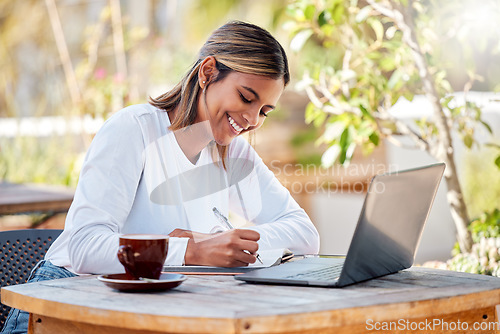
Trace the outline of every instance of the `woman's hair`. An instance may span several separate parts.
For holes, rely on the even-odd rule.
[[[287,57],[283,48],[280,44],[268,31],[255,25],[239,21],[232,21],[215,30],[202,47],[199,53],[198,59],[190,70],[174,88],[166,93],[156,98],[150,98],[150,103],[154,106],[169,112],[179,107],[170,127],[171,130],[178,130],[193,124],[197,115],[197,103],[202,90],[199,85],[198,80],[199,69],[203,60],[211,55],[215,58],[218,75],[209,79],[206,85],[205,90],[211,84],[224,79],[232,71],[263,76],[274,79],[283,79],[285,87],[290,79]],[[223,162],[226,154],[227,147],[216,145]]]

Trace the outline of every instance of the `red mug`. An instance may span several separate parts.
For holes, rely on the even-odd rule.
[[[120,236],[119,247],[117,255],[119,260],[125,269],[127,279],[136,280],[142,278],[159,279],[167,255],[168,247],[168,236],[163,235],[145,234],[128,234]]]

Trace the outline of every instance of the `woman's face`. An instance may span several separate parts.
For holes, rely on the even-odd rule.
[[[268,114],[275,108],[276,104],[284,89],[284,83],[283,79],[271,79],[267,77],[231,71],[225,78],[209,85],[205,87],[205,91],[201,93],[198,103],[198,114],[195,122],[209,121],[215,141],[221,145],[229,145],[234,138],[242,133],[259,128],[263,123]]]

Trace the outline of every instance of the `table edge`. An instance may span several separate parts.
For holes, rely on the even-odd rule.
[[[22,309],[31,313],[52,317],[56,314],[59,319],[89,323],[105,326],[115,326],[119,324],[121,328],[156,331],[160,330],[189,333],[194,333],[193,322],[200,321],[207,332],[220,333],[252,333],[256,323],[261,328],[255,332],[261,332],[262,328],[270,329],[287,327],[286,331],[298,331],[318,328],[318,324],[322,324],[326,327],[332,325],[332,321],[340,326],[351,326],[362,325],[366,323],[366,314],[374,314],[369,318],[375,321],[385,321],[398,319],[394,314],[400,313],[399,318],[414,319],[431,316],[427,313],[428,309],[435,309],[437,299],[441,303],[439,315],[453,314],[470,310],[467,306],[476,300],[474,309],[493,307],[500,304],[500,288],[463,295],[443,298],[356,307],[349,308],[286,314],[254,316],[237,315],[233,318],[183,317],[162,315],[140,314],[140,322],[133,318],[134,313],[125,311],[116,311],[94,307],[74,305],[67,303],[46,300],[22,294],[11,290],[14,286],[2,288],[1,299],[3,304]],[[61,317],[61,309],[66,313]],[[381,313],[380,306],[385,307]],[[109,319],[112,312],[114,318]],[[29,304],[29,308],[23,307]]]

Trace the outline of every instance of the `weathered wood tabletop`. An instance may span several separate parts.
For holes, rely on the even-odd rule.
[[[31,333],[351,333],[496,333],[498,329],[496,308],[500,303],[500,278],[423,268],[412,268],[402,272],[339,289],[262,285],[254,285],[240,282],[229,276],[191,276],[178,287],[168,291],[144,293],[125,293],[112,290],[92,276],[87,276],[13,286],[2,289],[2,303],[29,311],[31,315],[30,328]]]
[[[73,190],[65,187],[44,185],[21,184],[17,184],[5,182],[0,182],[0,214],[10,214],[40,211],[67,211],[71,204],[74,194]]]

